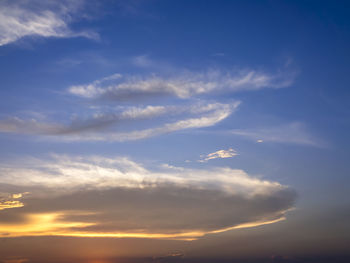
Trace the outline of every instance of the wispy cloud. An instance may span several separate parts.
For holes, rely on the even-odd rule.
[[[27,36],[56,37],[64,38],[69,37],[83,37],[95,39],[99,38],[96,32],[87,30],[83,31],[73,31],[68,25],[73,21],[72,17],[79,11],[82,5],[83,1],[9,1],[5,0],[0,2],[0,46],[14,42],[23,37]]]
[[[256,178],[243,171],[227,168],[195,169],[184,168],[174,169],[164,166],[151,169],[124,157],[109,158],[97,156],[91,157],[80,157],[56,155],[50,159],[40,160],[32,158],[0,165],[0,191],[17,191],[25,189],[31,193],[24,196],[18,201],[22,201],[26,209],[22,210],[15,208],[3,210],[0,220],[0,233],[7,236],[55,235],[72,236],[131,237],[185,239],[194,239],[209,233],[215,233],[235,228],[250,227],[276,222],[284,219],[286,211],[294,205],[295,193],[287,187],[275,182]]]
[[[319,147],[325,147],[326,143],[311,134],[307,131],[306,127],[303,123],[299,122],[293,122],[291,123],[274,126],[270,126],[252,129],[241,129],[231,130],[229,133],[236,135],[245,137],[248,139],[253,140],[259,143],[269,142],[282,143],[289,143],[294,144],[307,145]]]
[[[239,154],[233,149],[231,148],[227,150],[219,150],[215,152],[211,153],[207,155],[201,155],[201,160],[200,158],[199,162],[206,162],[213,159],[224,158],[230,158],[235,156]]]
[[[148,55],[139,55],[141,56],[136,56],[131,59],[132,64],[134,64],[136,66],[146,68],[154,66],[154,61],[151,60]]]
[[[114,74],[94,81],[89,84],[71,86],[68,90],[68,94],[78,96],[85,99],[91,99],[92,106],[97,110],[87,118],[77,115],[74,119],[58,123],[53,121],[41,121],[34,118],[27,119],[15,116],[0,120],[0,132],[2,132],[54,136],[69,141],[124,141],[137,140],[188,129],[200,128],[213,126],[230,116],[239,107],[240,101],[227,103],[207,102],[201,95],[205,94],[257,90],[265,88],[280,88],[288,86],[293,82],[293,76],[286,74],[268,74],[252,70],[230,71],[218,71],[209,70],[203,73],[184,72],[168,77],[152,75],[146,76],[123,76],[119,74]],[[150,103],[161,102],[156,98],[160,96],[169,96],[169,101],[174,105],[150,105],[142,107],[135,107],[135,100],[149,99]],[[109,111],[100,111],[101,99],[109,99],[112,103],[122,101],[126,103],[120,104],[117,110],[111,106],[104,106]],[[218,153],[208,158],[213,159],[224,153]],[[232,131],[232,133],[243,135],[244,131]]]
[[[27,134],[55,136],[69,140],[110,141],[126,141],[142,139],[173,132],[188,129],[207,127],[212,126],[225,119],[239,106],[239,102],[235,102],[231,104],[214,103],[210,104],[199,103],[189,106],[147,106],[142,108],[138,107],[127,107],[121,111],[113,113],[96,112],[91,118],[85,119],[76,119],[68,125],[48,121],[44,122],[33,118],[29,119],[24,119],[16,117],[0,120],[0,132]],[[150,123],[146,122],[146,128],[137,130],[133,129],[123,132],[118,130],[118,125],[123,123],[127,128],[130,123],[142,120],[152,120],[157,117],[161,117],[176,118],[173,122],[166,122],[167,118],[159,119],[163,124],[149,128]]]
[[[225,72],[218,70],[211,70],[203,73],[187,72],[174,76],[164,77],[153,75],[144,77],[138,76],[123,76],[118,74],[112,76],[113,81],[108,77],[88,84],[71,86],[68,91],[72,94],[86,98],[101,98],[120,101],[128,101],[138,99],[145,99],[150,97],[163,96],[175,96],[183,99],[198,95],[216,92],[217,93],[222,93],[242,91],[257,90],[268,88],[283,88],[291,85],[294,78],[293,74],[286,74],[282,73],[274,74],[269,74],[253,70],[243,70],[239,71]],[[113,78],[118,75],[118,78]]]

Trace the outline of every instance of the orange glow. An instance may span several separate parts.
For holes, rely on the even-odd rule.
[[[8,209],[13,208],[23,207],[24,206],[22,202],[18,201],[3,201],[1,202],[0,203],[0,210]]]
[[[55,213],[50,213],[34,214],[28,215],[26,223],[20,225],[16,224],[4,224],[0,225],[0,237],[40,236],[52,236],[87,237],[116,238],[139,238],[162,239],[166,239],[190,241],[195,240],[207,234],[215,234],[235,229],[255,227],[263,225],[270,224],[285,220],[285,217],[274,220],[246,223],[227,228],[211,231],[196,231],[170,234],[166,233],[152,233],[104,232],[77,231],[71,228],[82,228],[95,225],[97,223],[69,222],[65,222],[60,219],[66,214],[63,212],[59,212]]]
[[[205,232],[193,232],[179,233],[173,234],[151,233],[116,233],[114,232],[110,233],[88,232],[68,232],[66,233],[59,233],[56,235],[60,236],[83,237],[91,237],[114,238],[139,238],[162,239],[170,239],[174,240],[191,241],[198,239],[197,238],[202,236],[206,234]]]
[[[248,228],[260,226],[269,224],[276,223],[282,221],[283,221],[287,218],[283,217],[275,220],[265,221],[260,221],[248,223],[246,223],[231,227],[218,230],[212,231],[209,233],[219,233],[224,232],[235,229]]]
[[[29,215],[26,223],[20,225],[16,224],[4,224],[0,225],[0,232],[2,232],[2,236],[7,237],[30,236],[34,236],[55,235],[60,233],[60,231],[67,229],[71,227],[84,227],[89,226],[94,224],[88,223],[72,222],[68,223],[64,222],[60,222],[57,220],[63,213],[46,213],[44,214],[33,214]]]
[[[28,259],[7,259],[9,260],[4,260],[0,262],[7,263],[23,263],[28,261]]]
[[[12,198],[17,199],[22,197],[23,196],[22,193],[17,193],[19,194],[12,194]]]

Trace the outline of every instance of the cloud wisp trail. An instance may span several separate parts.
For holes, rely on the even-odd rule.
[[[48,37],[64,38],[83,37],[93,39],[98,39],[98,34],[90,30],[75,31],[70,28],[69,25],[74,19],[73,19],[83,7],[83,2],[79,1],[32,1],[29,5],[28,1],[9,1],[5,0],[0,2],[0,46],[12,43],[24,37],[32,36],[49,38]]]

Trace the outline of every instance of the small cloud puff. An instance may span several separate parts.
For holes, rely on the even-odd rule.
[[[235,156],[239,154],[233,149],[231,148],[227,150],[219,150],[215,152],[209,154],[205,156],[200,156],[203,158],[198,161],[200,162],[206,162],[213,159],[224,158],[230,158]]]

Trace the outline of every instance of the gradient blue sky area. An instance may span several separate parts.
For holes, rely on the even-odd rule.
[[[160,195],[167,197],[162,180],[175,189],[174,194],[184,187],[195,191],[224,191],[232,186],[234,196],[251,200],[254,192],[254,202],[268,202],[264,211],[243,202],[239,207],[248,211],[247,218],[214,227],[203,219],[212,228],[189,225],[180,227],[165,216],[157,219],[166,230],[155,228],[150,221],[143,230],[148,233],[178,233],[195,229],[204,233],[245,223],[276,220],[276,223],[202,236],[186,245],[186,241],[152,240],[140,238],[134,243],[128,239],[109,239],[102,242],[125,247],[135,246],[141,256],[161,256],[171,251],[180,251],[187,257],[248,258],[252,255],[269,258],[279,255],[288,259],[299,256],[348,255],[345,243],[350,241],[349,213],[350,99],[350,1],[90,1],[76,0],[52,1],[0,0],[0,231],[7,224],[19,221],[29,214],[48,212],[40,202],[57,198],[51,206],[58,208],[49,211],[68,211],[70,206],[58,205],[62,197],[96,191],[108,194],[115,189],[124,189],[123,180],[110,188],[100,186],[101,169],[114,169],[128,176],[150,173],[143,180],[153,182]],[[24,248],[25,237],[33,235],[24,231],[0,250],[3,262],[10,260],[39,260]],[[81,220],[95,220],[106,232],[121,231],[120,225],[104,229],[105,219],[113,221],[113,216],[106,213],[105,217]],[[96,252],[93,257],[136,256],[129,250],[123,254],[110,248],[108,253]],[[32,251],[40,251],[40,245],[51,232],[39,234]],[[230,177],[243,180],[234,170],[245,174],[247,182],[230,182]],[[270,239],[261,250],[255,245],[261,238]],[[232,220],[229,215],[217,213],[220,222]],[[92,211],[86,201],[74,208]],[[221,179],[222,168],[230,170],[233,174]],[[161,249],[149,248],[149,242],[159,242]],[[62,192],[66,184],[74,186],[69,194]],[[174,203],[186,202],[186,197],[176,196]],[[5,207],[9,202],[19,202],[20,207]],[[274,196],[274,182],[282,188]],[[108,160],[120,160],[113,168]],[[50,251],[61,255],[53,244]],[[234,243],[239,252],[228,249]],[[89,247],[99,246],[89,239]],[[13,252],[11,246],[17,246],[20,250]],[[85,168],[89,170],[89,179],[85,175]],[[132,217],[144,215],[130,212]],[[183,176],[183,185],[176,181]],[[239,244],[249,244],[239,250]],[[12,196],[22,193],[19,199]],[[81,254],[70,257],[82,258]]]

